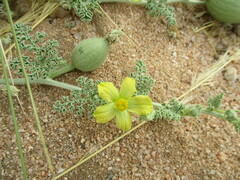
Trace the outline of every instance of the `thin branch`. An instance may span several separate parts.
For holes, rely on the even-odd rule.
[[[70,90],[83,90],[80,87],[73,85],[57,81],[50,78],[42,79],[44,78],[38,78],[40,79],[30,80],[29,79],[29,83],[32,84],[38,84],[49,85],[65,89]],[[23,85],[27,84],[26,83],[26,82],[24,78],[21,78],[17,79],[12,79],[12,81],[9,81],[10,84]],[[0,84],[4,84],[5,82],[5,80],[4,79],[0,79]]]
[[[191,88],[186,92],[181,95],[178,99],[180,99],[187,95],[189,93],[197,88],[202,85],[204,85],[210,82],[217,73],[221,70],[228,64],[232,61],[239,60],[240,60],[240,50],[239,50],[233,54],[233,55],[229,57],[227,54],[228,54],[228,51],[214,64],[208,69],[203,73],[199,74],[199,76],[194,78],[192,82]]]
[[[23,60],[20,48],[18,44],[17,38],[13,22],[12,17],[10,11],[9,5],[7,0],[3,0],[6,6],[8,19],[10,24],[16,46],[17,52],[19,56],[19,59],[21,63],[23,73],[26,83],[26,84],[30,98],[30,99],[32,106],[34,115],[38,129],[40,137],[43,147],[44,151],[47,161],[49,168],[52,174],[54,174],[54,169],[52,165],[51,158],[50,158],[48,150],[46,144],[42,129],[41,125],[37,111],[37,110],[33,96],[29,81],[27,73],[25,69]]]
[[[52,180],[56,180],[63,176],[69,172],[76,168],[85,162],[101,152],[107,148],[120,140],[131,133],[132,132],[142,126],[146,123],[148,122],[146,121],[144,121],[142,122],[130,130],[126,132],[108,144],[100,149],[96,151],[90,155],[85,158],[81,160],[76,164],[62,173],[53,178]]]

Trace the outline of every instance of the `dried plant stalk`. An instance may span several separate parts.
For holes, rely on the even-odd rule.
[[[56,9],[59,5],[59,3],[56,3],[44,0],[40,0],[38,1],[34,1],[32,5],[30,10],[24,15],[16,21],[15,20],[15,24],[19,23],[30,24],[34,28],[39,24]],[[10,25],[8,25],[0,29],[0,36],[6,33],[11,31]]]
[[[221,57],[220,58],[213,66],[208,69],[203,73],[199,74],[198,77],[193,77],[191,85],[191,87],[188,91],[181,95],[178,99],[180,99],[187,95],[189,93],[194,90],[200,86],[207,85],[212,81],[213,77],[227,65],[232,61],[240,60],[240,49],[231,56],[228,55],[228,51]]]

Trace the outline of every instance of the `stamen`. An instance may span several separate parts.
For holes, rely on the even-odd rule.
[[[117,108],[121,111],[123,111],[127,109],[128,107],[128,101],[124,99],[119,99],[116,103]]]

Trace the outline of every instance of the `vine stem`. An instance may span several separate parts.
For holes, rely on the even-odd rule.
[[[115,3],[113,2],[122,3],[127,3],[137,5],[145,5],[147,4],[147,0],[100,0],[101,3]],[[166,0],[166,2],[163,1],[163,3],[170,4],[174,3],[178,3],[181,2],[179,3],[194,4],[205,4],[205,1],[199,0]]]
[[[49,85],[53,86],[58,87],[69,90],[81,90],[81,88],[77,86],[72,85],[65,83],[54,80],[50,78],[46,78],[46,79],[41,78],[39,79],[33,80],[29,80],[29,83],[32,84],[40,84]],[[20,78],[18,79],[12,79],[15,85],[24,85],[26,84],[26,80],[24,78]],[[0,84],[5,84],[5,80],[4,79],[0,79]],[[12,83],[9,79],[9,83],[12,84]]]
[[[73,65],[72,64],[68,64],[64,66],[59,69],[54,70],[50,71],[49,75],[47,76],[52,79],[53,79],[61,75],[71,71],[75,69]]]
[[[160,103],[154,102],[153,101],[153,105],[158,107],[162,107],[162,105]]]
[[[211,111],[206,108],[202,110],[203,115],[204,114],[207,114],[212,116],[226,120],[228,119],[224,118],[226,117],[220,113],[215,112],[214,110],[212,111]]]
[[[209,110],[207,107],[201,110],[201,114],[199,115],[204,114],[206,114],[219,118],[226,120],[227,120],[225,116],[222,114],[226,111],[220,110],[222,109],[217,109]],[[156,107],[163,107],[162,104],[155,102],[153,102],[153,105]],[[184,116],[183,114],[182,118]]]
[[[205,4],[205,1],[199,0],[168,0],[164,3],[168,4],[175,3],[180,3],[178,2],[189,4]]]
[[[125,3],[139,5],[146,5],[147,3],[147,1],[135,0],[136,1],[132,0],[100,0],[100,3]]]

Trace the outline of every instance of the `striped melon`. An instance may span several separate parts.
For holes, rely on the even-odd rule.
[[[240,23],[240,0],[206,0],[206,7],[210,14],[218,20],[222,22],[234,24],[236,24]]]

